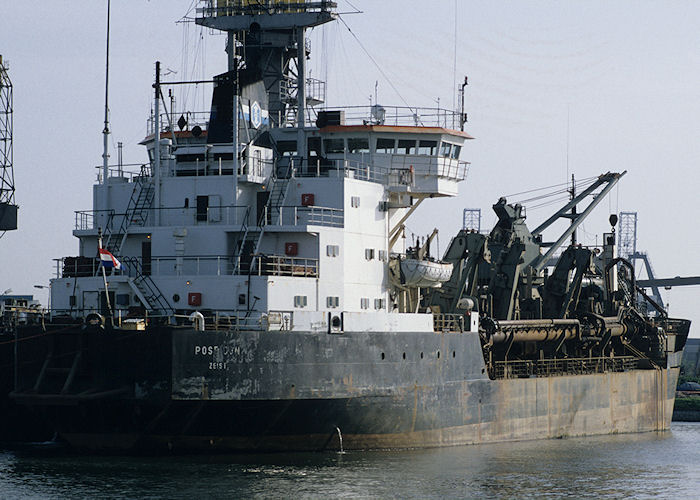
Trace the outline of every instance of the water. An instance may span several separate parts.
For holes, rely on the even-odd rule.
[[[184,498],[519,498],[700,498],[700,423],[674,423],[671,432],[487,445],[425,450],[401,451],[251,455],[155,457],[93,457],[71,454],[62,449],[47,445],[26,446],[0,451],[0,498]]]

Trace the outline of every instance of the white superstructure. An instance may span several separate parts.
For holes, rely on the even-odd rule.
[[[445,111],[392,108],[320,108],[322,101],[308,95],[318,82],[303,78],[306,95],[287,99],[266,89],[270,87],[251,75],[251,67],[231,62],[229,72],[216,77],[211,113],[172,112],[150,117],[148,137],[143,140],[150,161],[134,170],[112,166],[93,188],[93,210],[77,212],[74,234],[80,241],[79,256],[60,259],[51,293],[53,315],[85,316],[91,312],[108,313],[103,275],[95,260],[99,241],[122,262],[122,269],[107,273],[111,312],[116,321],[125,317],[188,316],[199,310],[212,322],[266,321],[284,328],[305,318],[306,327],[338,317],[347,323],[356,313],[372,314],[372,324],[390,324],[394,320],[378,321],[375,316],[408,312],[389,276],[389,259],[402,257],[406,250],[402,233],[405,221],[426,198],[456,196],[458,183],[465,179],[468,164],[460,159],[468,134],[459,130],[461,115]],[[261,14],[244,2],[205,2],[198,23],[228,31],[230,48],[253,43],[240,22],[260,22]],[[329,14],[332,2],[270,2],[290,17]],[[282,41],[296,50],[304,31],[290,21],[290,38]],[[168,83],[156,81],[157,91],[168,88]],[[219,26],[227,20],[236,26]]]

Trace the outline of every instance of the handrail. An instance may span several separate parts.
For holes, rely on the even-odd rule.
[[[530,360],[497,361],[490,367],[489,374],[492,379],[538,377],[543,377],[559,375],[584,374],[627,371],[638,368],[638,358],[630,356],[617,356],[615,357],[565,358]]]

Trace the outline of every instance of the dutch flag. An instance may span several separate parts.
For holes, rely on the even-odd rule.
[[[121,268],[121,264],[108,250],[101,248],[98,249],[101,264],[105,267],[110,268],[119,269]]]

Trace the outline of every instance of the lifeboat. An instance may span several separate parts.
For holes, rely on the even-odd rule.
[[[401,269],[404,285],[412,287],[433,288],[439,287],[450,279],[453,269],[453,264],[434,261],[414,259],[408,258],[401,261]]]

